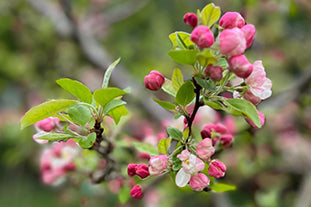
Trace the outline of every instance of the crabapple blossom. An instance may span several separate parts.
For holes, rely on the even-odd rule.
[[[216,178],[219,178],[224,176],[226,171],[226,166],[221,161],[217,160],[212,160],[210,163],[209,169],[208,172],[209,175]]]
[[[137,164],[131,164],[133,163],[129,164],[128,163],[127,172],[129,176],[134,176],[136,174],[136,170]]]
[[[237,55],[239,56],[235,56],[231,57],[228,59],[229,69],[233,72],[239,77],[243,78],[247,78],[251,74],[253,70],[253,66],[244,55]]]
[[[155,156],[150,158],[149,163],[149,171],[151,175],[158,175],[162,173],[167,167],[167,165],[168,157],[165,155],[158,155],[160,156]]]
[[[219,21],[219,25],[224,28],[227,29],[231,29],[235,27],[241,28],[245,25],[245,21],[243,17],[237,12],[226,12],[221,18]]]
[[[261,99],[253,94],[249,89],[247,89],[244,94],[243,97],[244,99],[249,101],[256,106],[257,105],[261,102]]]
[[[198,20],[196,14],[192,13],[188,12],[190,13],[186,13],[183,18],[183,20],[185,23],[186,24],[194,28],[197,24]]]
[[[35,126],[38,130],[42,130],[46,132],[49,132],[55,129],[58,124],[59,126],[60,120],[59,122],[59,118],[55,117],[49,117],[40,121],[36,122]]]
[[[146,77],[145,75],[144,84],[145,82],[145,87],[150,90],[155,91],[159,90],[162,86],[164,84],[165,80],[164,76],[159,72],[154,70],[152,70]]]
[[[208,65],[205,70],[206,71],[204,71],[206,75],[210,77],[212,80],[216,81],[220,81],[223,77],[222,72],[223,74],[223,70],[221,66],[218,66]]]
[[[201,48],[207,48],[214,44],[214,36],[212,32],[210,31],[209,27],[201,25],[199,26],[198,26],[193,30],[191,34],[191,38],[192,42],[193,42]]]
[[[265,122],[265,117],[263,113],[261,113],[258,109],[257,111],[259,116],[260,124],[262,127]],[[251,125],[251,126],[255,128],[260,128],[258,127],[257,127],[251,119],[247,117],[247,118],[244,119]]]
[[[226,29],[220,33],[219,38],[220,43],[219,45],[221,54],[231,56],[235,56],[240,55],[245,51],[246,47],[246,41],[245,36],[242,30],[238,28],[235,28],[231,29]]]
[[[252,44],[254,40],[256,31],[255,26],[251,24],[248,24],[244,26],[241,29],[244,33],[246,41],[246,48],[249,48]]]
[[[203,173],[199,173],[197,174],[192,176],[189,183],[190,187],[195,191],[203,191],[204,188],[208,187],[208,186],[210,182],[209,178],[204,174]]]
[[[230,134],[224,134],[223,136],[222,134],[219,140],[220,144],[224,147],[224,149],[228,148],[232,146],[233,138],[234,137]]]
[[[199,142],[198,147],[197,145],[197,149],[196,151],[198,156],[203,159],[203,160],[208,161],[210,158],[215,152],[215,148],[213,147],[212,140],[208,138],[206,138]]]
[[[136,175],[137,175],[141,178],[143,179],[149,176],[150,175],[149,173],[148,166],[144,164],[138,164],[136,167],[135,172],[136,170]]]
[[[143,193],[140,185],[136,185],[131,189],[130,194],[133,198],[139,199],[143,197]]]

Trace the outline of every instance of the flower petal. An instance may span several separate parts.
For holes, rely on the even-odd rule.
[[[191,178],[191,175],[187,173],[182,169],[184,168],[181,168],[178,172],[175,179],[175,182],[178,187],[185,187],[187,185]]]

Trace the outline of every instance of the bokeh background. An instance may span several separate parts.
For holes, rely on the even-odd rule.
[[[176,65],[167,54],[171,46],[168,36],[172,32],[181,30],[191,32],[181,19],[186,12],[193,12],[204,7],[210,1],[196,0],[66,0],[1,0],[0,5],[0,174],[0,206],[14,207],[19,206],[122,206],[118,201],[117,196],[106,189],[98,191],[86,184],[77,186],[68,183],[55,188],[42,184],[38,165],[41,147],[32,140],[34,129],[30,127],[20,132],[19,121],[21,117],[29,108],[50,98],[65,98],[70,96],[59,88],[54,80],[65,77],[80,80],[93,90],[100,87],[105,68],[114,60],[121,56],[121,63],[114,72],[111,84],[120,87],[131,86],[132,92],[128,106],[134,115],[157,125],[160,119],[170,117],[156,105],[149,104],[152,96],[163,96],[163,94],[150,94],[143,88],[143,77],[154,68],[170,78],[173,69]],[[222,156],[229,169],[224,182],[234,184],[239,188],[235,191],[221,194],[180,192],[168,179],[156,185],[152,194],[139,201],[131,200],[123,206],[200,206],[277,207],[311,207],[311,201],[311,87],[311,37],[311,2],[307,0],[216,0],[212,2],[221,7],[223,13],[227,11],[238,11],[244,16],[247,22],[255,25],[257,31],[254,44],[246,53],[251,62],[262,58],[268,77],[273,81],[273,96],[268,100],[261,103],[259,107],[266,115],[267,120],[263,129],[259,131],[241,129],[235,137],[235,145]],[[190,74],[187,68],[181,68],[186,77]]]

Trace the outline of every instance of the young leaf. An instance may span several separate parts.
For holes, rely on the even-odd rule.
[[[83,126],[90,121],[90,120],[92,116],[91,112],[90,112],[89,108],[83,105],[75,105],[67,110],[67,112],[71,118],[73,122],[77,123],[78,124]]]
[[[222,183],[217,183],[210,186],[210,187],[213,191],[217,192],[221,192],[232,191],[236,189],[236,186]]]
[[[48,140],[52,141],[56,141],[66,139],[73,138],[73,135],[69,134],[57,133],[45,133],[44,135],[37,137],[37,139]]]
[[[200,63],[201,65],[205,67],[206,66],[210,64],[212,64],[216,62],[217,62],[217,60],[214,53],[215,53],[212,49],[208,48],[205,48],[203,51],[197,54],[197,59]]]
[[[117,60],[112,63],[112,64],[108,66],[108,68],[105,73],[102,85],[102,88],[107,88],[108,86],[109,81],[111,74],[113,70],[120,61],[121,58],[118,58]]]
[[[108,102],[105,107],[103,111],[105,115],[106,114],[107,114],[112,110],[122,105],[125,105],[126,103],[125,101],[119,100],[113,100],[109,102]]]
[[[183,133],[179,130],[176,128],[169,126],[167,128],[167,132],[170,137],[175,140],[179,140],[178,141],[183,138]]]
[[[156,147],[148,143],[144,142],[132,142],[132,143],[134,146],[138,151],[150,154],[152,156],[158,155],[158,151]]]
[[[246,100],[242,99],[229,99],[223,102],[225,103],[225,104],[237,111],[248,117],[253,121],[256,126],[260,128],[261,126],[259,116],[256,108],[253,104]]]
[[[158,144],[158,152],[161,154],[167,154],[167,151],[171,142],[172,139],[168,138],[163,138],[165,139],[161,139]]]
[[[175,97],[177,92],[174,88],[172,84],[172,81],[168,79],[165,78],[165,82],[162,86],[162,90],[174,97]]]
[[[194,65],[196,61],[196,57],[198,52],[197,50],[171,50],[168,54],[172,59],[174,61],[177,63],[189,65]]]
[[[79,145],[83,148],[86,149],[87,149],[93,146],[95,142],[96,138],[96,133],[94,132],[92,133],[91,133],[86,137],[82,137],[79,139],[78,140]]]
[[[180,105],[185,106],[191,102],[195,96],[194,90],[194,86],[192,82],[190,81],[191,80],[187,81],[181,86],[176,95],[175,102]]]
[[[208,101],[208,100],[204,98],[204,103],[208,106],[216,110],[225,110],[225,108],[222,104],[221,102],[217,101]]]
[[[123,105],[122,105],[120,106],[119,106],[111,110],[108,114],[109,116],[113,118],[115,123],[118,124],[122,116],[124,116],[128,114],[127,108]]]
[[[109,88],[105,88],[99,89],[94,92],[94,97],[97,103],[98,103],[104,108],[106,104],[117,97],[121,96],[126,94],[126,92],[118,88],[110,87]]]
[[[60,79],[55,82],[62,87],[64,89],[76,97],[83,102],[91,104],[92,102],[92,94],[90,90],[84,85],[80,82],[75,80],[67,79],[69,78],[63,78],[65,79]]]
[[[197,77],[195,77],[196,82],[203,88],[205,89],[212,90],[215,88],[215,82],[211,80],[207,80]]]
[[[118,196],[118,198],[121,204],[125,204],[129,199],[131,196],[130,197],[130,192],[131,188],[129,186],[125,185],[120,189]]]
[[[185,48],[191,48],[189,47],[194,46],[194,43],[190,40],[190,36],[192,36],[188,33],[184,32],[174,32],[169,35],[169,39],[170,39],[173,45],[173,49],[175,49],[178,45],[179,47],[178,41],[182,41],[183,42],[183,46],[187,47]],[[177,39],[178,37],[179,39],[179,40]],[[183,49],[182,47],[181,49]]]
[[[74,105],[78,104],[78,101],[72,100],[60,99],[58,100],[51,100],[43,103],[30,109],[24,116],[21,121],[21,129],[25,129],[24,128],[33,124],[39,121],[54,115],[71,107]]]
[[[181,86],[184,82],[183,77],[183,75],[180,70],[181,69],[175,68],[174,72],[173,70],[172,81],[172,85],[175,90],[178,91]]]
[[[229,65],[226,59],[224,58],[220,58],[217,63],[212,64],[215,66],[221,66],[223,68],[228,68],[229,66]]]
[[[168,110],[174,110],[176,106],[173,104],[169,102],[158,100],[154,98],[153,100],[157,103],[164,108]]]
[[[209,4],[203,8],[201,12],[201,16],[203,24],[209,27],[211,27],[219,18],[221,14],[221,11],[219,7],[214,5],[215,4],[211,3]]]

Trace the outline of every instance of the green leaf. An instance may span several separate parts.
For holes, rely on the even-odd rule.
[[[168,138],[163,138],[165,139],[161,139],[158,144],[158,152],[161,154],[167,154],[167,151],[171,142],[172,139]]]
[[[87,107],[83,105],[75,105],[67,110],[67,112],[71,118],[72,121],[78,124],[83,126],[87,123],[89,122],[92,117],[92,115],[88,107]]]
[[[181,86],[176,95],[175,102],[175,103],[179,104],[183,106],[185,106],[191,102],[194,99],[195,95],[194,91],[194,87],[193,83],[189,80],[190,81],[187,81]]]
[[[224,103],[230,107],[248,117],[253,121],[256,126],[260,128],[261,126],[259,116],[256,108],[253,104],[246,100],[242,99],[229,99],[224,101]]]
[[[144,142],[132,142],[132,143],[134,146],[138,151],[150,154],[152,156],[158,155],[158,152],[157,147],[154,146],[148,143]]]
[[[178,32],[180,31],[172,33],[169,36],[169,38],[171,41],[173,45],[173,49],[174,49],[178,46],[182,49],[190,48],[194,46],[194,44],[190,39],[191,34],[184,32]],[[180,45],[181,44],[183,45]]]
[[[51,100],[43,103],[30,109],[24,116],[21,121],[21,129],[25,129],[24,128],[33,124],[39,121],[54,115],[71,107],[76,104],[78,104],[78,101],[72,100],[62,99],[58,99],[60,100]]]
[[[130,199],[131,195],[130,197],[130,192],[131,188],[128,186],[124,185],[120,190],[118,196],[118,198],[121,204],[124,204]]]
[[[40,135],[36,138],[39,139],[45,140],[56,141],[66,139],[73,138],[73,135],[69,134],[57,133],[44,133],[41,137]]]
[[[229,65],[226,59],[225,58],[221,58],[218,60],[219,61],[213,64],[215,66],[221,66],[223,68],[228,68],[229,66]]]
[[[153,100],[165,109],[170,110],[174,110],[176,106],[173,104],[169,102],[158,100],[154,98]]]
[[[115,123],[118,124],[122,116],[126,116],[128,113],[127,109],[124,105],[120,105],[122,106],[119,106],[111,110],[108,114],[109,116],[113,118]]]
[[[216,22],[217,22],[221,14],[221,11],[219,7],[214,5],[213,3],[210,3],[202,9],[201,13],[201,17],[203,24],[209,27],[210,27]]]
[[[110,87],[109,88],[105,88],[99,89],[94,92],[94,97],[97,103],[99,103],[104,109],[106,105],[106,104],[117,97],[121,96],[126,94],[126,92],[118,88]]]
[[[174,72],[173,70],[172,81],[172,85],[176,92],[177,91],[178,91],[181,86],[184,82],[183,77],[183,75],[180,70],[181,69],[175,68]]]
[[[105,115],[106,114],[107,114],[112,110],[122,105],[125,105],[126,103],[125,101],[119,100],[113,100],[109,102],[108,102],[105,107],[103,111]]]
[[[166,78],[165,77],[165,82],[162,86],[162,90],[174,97],[176,96],[177,92],[174,88],[172,84],[172,81]]]
[[[177,63],[189,65],[194,65],[196,61],[196,57],[198,52],[197,50],[170,50],[168,54],[172,59],[174,61]]]
[[[86,137],[82,137],[79,139],[78,140],[79,145],[83,148],[86,149],[90,148],[94,145],[96,138],[96,133],[94,132],[92,133],[91,133]]]
[[[216,110],[225,110],[225,108],[221,102],[217,101],[209,101],[205,99],[204,98],[204,103],[208,106]]]
[[[178,141],[183,138],[183,133],[179,130],[176,128],[169,126],[167,128],[167,132],[169,136],[173,139],[177,140]]]
[[[209,79],[210,80],[206,80],[198,77],[195,77],[196,82],[203,88],[205,89],[212,90],[214,89],[216,85],[215,86],[215,82]]]
[[[109,81],[111,74],[113,70],[120,61],[121,58],[118,58],[117,60],[112,63],[112,64],[108,66],[108,68],[105,73],[102,85],[102,88],[107,88],[108,86]]]
[[[208,66],[206,65],[212,64],[216,62],[217,62],[217,60],[215,56],[215,52],[211,49],[209,48],[205,48],[204,50],[197,54],[197,59],[203,67]]]
[[[80,82],[75,80],[67,79],[69,78],[63,78],[65,79],[60,79],[55,82],[62,87],[64,89],[76,97],[83,102],[91,104],[92,102],[92,94],[90,90],[84,85]]]
[[[217,183],[210,186],[210,187],[213,191],[217,192],[221,192],[232,191],[236,189],[236,186],[222,183]]]

